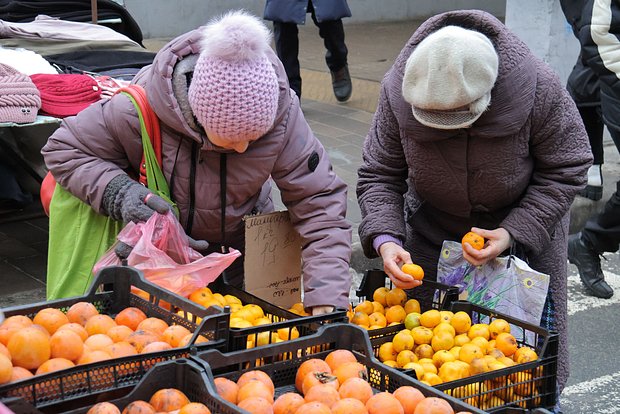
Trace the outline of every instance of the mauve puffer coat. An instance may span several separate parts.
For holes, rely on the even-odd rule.
[[[388,234],[403,241],[413,260],[424,268],[428,278],[435,279],[440,249],[444,240],[459,240],[473,226],[489,229],[505,227],[523,250],[530,266],[551,276],[550,287],[555,304],[557,328],[560,334],[559,385],[562,390],[568,376],[567,321],[567,246],[569,210],[575,196],[586,183],[586,173],[592,161],[588,138],[575,105],[552,69],[535,57],[523,43],[492,15],[481,11],[455,11],[438,15],[428,20],[414,33],[383,80],[379,104],[363,148],[363,164],[360,169],[357,191],[363,219],[358,230],[365,253],[371,257],[378,255],[371,246],[376,235]],[[470,128],[454,130],[432,129],[421,124],[413,117],[411,107],[403,98],[401,88],[405,63],[415,46],[429,34],[446,25],[455,25],[479,31],[489,37],[499,54],[499,74],[493,90],[490,107]]]
[[[273,211],[270,181],[274,181],[281,191],[281,196],[302,239],[304,302],[307,307],[322,305],[348,306],[351,281],[349,270],[351,247],[351,224],[345,219],[347,186],[334,172],[325,149],[309,128],[296,98],[289,88],[284,69],[275,54],[269,49],[269,57],[278,76],[280,88],[279,105],[274,126],[267,134],[251,144],[245,153],[221,150],[211,144],[200,128],[196,128],[187,100],[187,76],[174,76],[175,68],[196,60],[200,30],[194,30],[173,40],[158,53],[152,65],[144,68],[133,80],[145,88],[150,103],[161,122],[163,161],[163,171],[173,190],[173,197],[180,210],[180,222],[186,229],[191,221],[191,237],[244,250],[244,215]],[[111,99],[94,104],[73,117],[65,119],[61,126],[49,139],[42,151],[46,164],[59,184],[100,212],[104,190],[109,182],[120,173],[137,173],[142,154],[139,121],[134,107],[126,96],[118,95]],[[221,232],[220,162],[223,151],[227,154],[226,182],[225,241]],[[189,178],[194,167],[195,183]]]

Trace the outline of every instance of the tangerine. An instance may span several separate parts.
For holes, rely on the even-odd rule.
[[[484,238],[476,233],[470,231],[464,235],[461,241],[462,244],[469,243],[474,249],[479,250],[483,249],[485,242]]]
[[[405,311],[407,314],[414,313],[420,313],[421,309],[419,301],[416,299],[408,299],[404,306]]]
[[[387,302],[386,297],[389,290],[387,287],[378,287],[373,293],[373,301],[375,301],[379,303],[383,306],[387,306]]]
[[[385,317],[388,324],[397,323],[402,323],[407,315],[405,310],[404,310],[403,306],[399,305],[393,305],[386,309],[385,313]]]
[[[393,288],[386,293],[386,306],[390,307],[397,305],[404,306],[407,300],[407,294],[403,289],[399,288]]]
[[[422,280],[424,277],[424,271],[421,266],[420,266],[416,264],[404,264],[401,269],[403,272],[411,276],[416,280]]]
[[[509,323],[503,319],[499,318],[494,320],[489,324],[490,338],[495,339],[501,333],[510,333],[511,328]]]

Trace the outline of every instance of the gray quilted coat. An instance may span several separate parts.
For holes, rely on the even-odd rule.
[[[163,161],[163,171],[173,190],[173,197],[180,210],[180,222],[193,238],[244,250],[244,215],[273,211],[270,181],[275,182],[290,213],[292,222],[302,239],[303,274],[306,306],[330,305],[347,306],[350,287],[349,263],[351,250],[351,224],[345,219],[347,186],[334,172],[325,149],[312,132],[303,115],[298,100],[290,90],[284,70],[276,55],[270,50],[269,57],[278,76],[280,88],[279,106],[273,128],[265,135],[250,145],[244,154],[215,148],[196,124],[187,102],[188,80],[198,53],[199,30],[195,30],[173,40],[158,53],[152,65],[144,68],[134,80],[146,89],[148,100],[161,122]],[[42,151],[46,163],[59,184],[100,212],[104,190],[111,179],[122,173],[136,174],[142,155],[139,121],[134,107],[125,95],[116,95],[112,99],[94,104],[73,117],[65,119],[61,126],[49,139]],[[225,233],[221,233],[221,160],[226,151],[226,184]]]
[[[560,333],[559,385],[562,390],[568,376],[567,325],[567,245],[569,210],[575,196],[586,183],[586,173],[592,161],[588,139],[575,105],[555,74],[547,65],[532,55],[528,48],[496,18],[482,11],[456,11],[438,15],[426,21],[412,36],[383,80],[379,104],[363,149],[363,163],[359,170],[357,192],[363,218],[359,231],[365,254],[371,257],[378,255],[371,246],[376,235],[388,234],[403,241],[413,260],[424,268],[428,278],[435,279],[440,248],[444,240],[458,240],[473,226],[492,229],[502,226],[509,231],[533,268],[551,275],[551,290],[555,305],[557,329]],[[418,43],[435,30],[446,25],[456,25],[482,32],[491,39],[499,55],[499,76],[493,89],[490,108],[469,129],[443,130],[429,128],[415,121],[409,104],[402,98],[401,87],[406,60]]]

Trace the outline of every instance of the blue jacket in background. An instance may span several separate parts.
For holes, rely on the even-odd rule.
[[[306,14],[311,11],[308,10],[309,0],[266,0],[266,3],[263,17],[267,20],[288,23],[305,24],[306,18]],[[346,17],[351,17],[351,12],[347,4],[346,0],[313,0],[312,5],[317,20],[320,22],[340,19]]]

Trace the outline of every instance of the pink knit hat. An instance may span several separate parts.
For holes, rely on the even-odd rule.
[[[266,54],[270,47],[271,35],[267,27],[257,18],[243,11],[233,11],[203,27],[203,35],[200,45],[201,52],[194,69],[193,77],[188,92],[188,102],[194,114],[207,133],[213,133],[232,143],[251,140],[261,137],[272,128],[278,107],[279,87],[276,73]]]
[[[0,122],[27,123],[35,122],[38,111],[41,106],[41,100],[39,91],[29,77],[10,66],[0,63]]]

